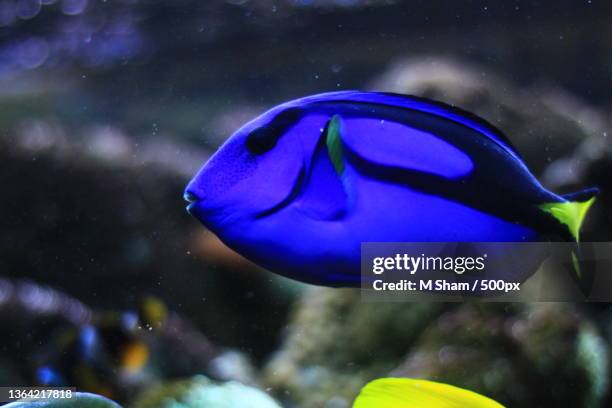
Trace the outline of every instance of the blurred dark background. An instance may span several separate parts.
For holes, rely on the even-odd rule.
[[[93,369],[97,380],[78,386],[125,399],[132,385],[139,390],[156,381],[199,373],[276,387],[273,392],[291,406],[343,407],[327,389],[298,389],[296,377],[277,378],[290,364],[275,366],[289,352],[301,312],[312,318],[308,296],[325,292],[262,271],[223,246],[183,210],[182,187],[208,156],[241,124],[279,102],[312,93],[344,89],[376,89],[429,96],[474,111],[505,130],[545,185],[562,193],[597,184],[604,190],[585,227],[589,240],[610,240],[612,149],[608,137],[612,99],[612,3],[605,1],[475,1],[307,0],[146,1],[134,0],[0,0],[0,320],[6,328],[0,344],[0,380],[1,384],[40,382],[40,367],[53,367],[68,382],[80,377],[71,371],[81,360],[70,351],[73,343],[56,338],[79,338],[83,325],[92,325],[104,334],[99,340],[109,351]],[[162,303],[174,319],[172,329],[144,336],[157,359],[127,385],[116,384],[124,345],[143,336],[121,325],[132,312],[144,323],[142,304],[152,295]],[[341,383],[348,396],[360,381],[400,365],[399,357],[379,366],[365,359],[356,378],[344,373],[351,386]],[[607,305],[569,308],[585,315],[607,345]],[[391,339],[397,356],[404,356],[425,325]],[[607,387],[587,376],[586,387],[600,386],[598,395],[582,392],[575,406],[602,403]],[[312,312],[326,322],[344,315],[329,298],[329,307],[316,306]],[[524,390],[502,398],[519,404],[547,404],[546,395],[530,400]],[[173,347],[201,357],[172,363]],[[530,315],[527,310],[499,309],[502,316]],[[529,382],[548,377],[546,369]],[[314,375],[314,383],[332,380]],[[349,309],[362,307],[346,300]],[[435,322],[439,312],[425,317]],[[323,357],[314,366],[325,366]],[[308,395],[322,396],[310,402]]]
[[[300,95],[327,90],[360,88],[398,58],[432,53],[457,57],[477,63],[522,86],[539,81],[556,83],[597,105],[609,104],[610,97],[606,84],[610,79],[612,29],[609,23],[612,6],[605,1],[516,1],[502,2],[468,1],[452,5],[442,1],[361,1],[357,0],[164,2],[68,0],[64,1],[6,0],[0,5],[0,73],[5,94],[37,92],[47,96],[38,100],[41,111],[51,113],[76,126],[109,121],[135,133],[168,132],[180,137],[214,147],[227,131],[213,127],[221,113],[233,108],[268,105]]]

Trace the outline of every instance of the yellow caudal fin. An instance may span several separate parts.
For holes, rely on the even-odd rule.
[[[574,239],[578,242],[580,241],[580,231],[587,212],[594,202],[596,198],[594,196],[585,201],[574,201],[562,202],[546,203],[539,206],[540,209],[556,218],[560,223],[566,225]]]
[[[504,408],[502,405],[491,399],[471,391],[446,384],[423,380],[403,378],[381,378],[368,383],[361,391],[354,403],[353,408]]]

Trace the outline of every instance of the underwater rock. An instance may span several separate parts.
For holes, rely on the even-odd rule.
[[[0,277],[0,320],[17,320],[14,316],[18,316],[20,321],[26,321],[30,322],[37,319],[49,321],[53,319],[72,325],[81,325],[91,322],[92,311],[85,305],[75,298],[66,295],[60,291],[44,285],[40,285],[28,280],[11,280]]]
[[[4,353],[1,354],[4,354],[0,356],[0,384],[23,384],[28,383],[24,376],[23,369],[19,362],[14,361],[14,359]]]
[[[92,321],[93,311],[77,299],[49,286],[37,284],[29,280],[13,280],[0,278],[0,325],[3,329],[3,336],[6,340],[0,349],[0,384],[25,384],[32,383],[35,370],[35,363],[43,350],[50,342],[50,338],[55,330],[87,324]]]
[[[47,123],[41,119],[0,134],[0,159],[3,164],[0,180],[6,200],[0,200],[0,267],[4,277],[32,279],[38,283],[61,287],[66,294],[78,298],[94,309],[131,309],[143,297],[155,295],[190,319],[197,328],[208,335],[214,333],[213,343],[229,347],[248,347],[256,359],[271,351],[292,297],[269,281],[268,276],[250,264],[220,263],[200,248],[202,231],[200,224],[186,213],[182,193],[188,177],[200,166],[208,152],[189,144],[176,142],[161,135],[145,138],[135,138],[112,126],[98,126],[86,129],[85,134],[72,133],[53,121]]]
[[[219,381],[239,381],[245,384],[257,384],[257,372],[248,355],[233,349],[218,349],[187,319],[168,308],[156,298],[149,297],[142,300],[137,310],[118,311],[114,310],[92,310],[81,302],[55,289],[29,281],[12,280],[0,278],[0,324],[12,338],[21,339],[15,344],[9,341],[0,351],[0,384],[26,384],[64,386],[74,386],[81,390],[101,393],[122,401],[128,399],[137,392],[159,382],[199,374],[206,374]]]
[[[573,108],[573,100],[557,89],[549,88],[521,88],[486,69],[453,58],[431,55],[399,60],[379,76],[371,81],[367,88],[374,90],[410,94],[439,100],[462,108],[484,118],[504,132],[517,148],[534,174],[539,174],[548,163],[571,152],[576,145],[592,133],[591,123],[581,116],[584,112]]]
[[[344,289],[313,288],[304,294],[295,311],[282,346],[264,368],[263,381],[287,407],[314,408],[348,408],[359,391],[368,381],[385,375],[393,369],[410,348],[422,330],[447,307],[442,303],[412,303],[392,302],[388,303],[362,302],[359,290]]]
[[[602,338],[588,321],[571,306],[558,304],[510,305],[490,303],[486,304],[467,304],[444,314],[425,331],[404,362],[389,374],[390,376],[420,378],[448,383],[475,391],[494,399],[507,406],[556,406],[599,407],[607,389],[608,373],[607,347]]]
[[[218,380],[231,381],[236,381],[248,385],[253,385],[257,384],[257,375],[259,374],[248,355],[236,350],[229,349],[223,351],[209,362],[207,369],[210,373],[212,377]]]
[[[263,382],[288,407],[349,407],[362,386],[373,379],[392,376],[418,378],[443,382],[478,392],[509,406],[556,406],[596,407],[601,402],[607,389],[608,373],[607,346],[593,325],[571,305],[549,304],[536,305],[491,303],[458,305],[438,303],[362,302],[358,290],[338,290],[315,288],[304,295],[288,327],[285,342],[263,370]]]
[[[7,136],[0,138],[0,154],[5,169],[0,177],[9,200],[2,200],[0,207],[4,215],[0,237],[0,265],[6,275],[16,277],[24,275],[37,281],[55,284],[60,281],[67,292],[76,296],[83,293],[92,294],[92,299],[81,299],[92,306],[105,306],[104,299],[114,307],[129,306],[138,294],[133,292],[135,287],[147,291],[161,283],[166,284],[166,277],[171,271],[182,270],[186,279],[193,280],[203,268],[184,251],[189,245],[191,222],[187,215],[173,209],[181,206],[182,176],[172,169],[152,163],[145,164],[121,158],[132,157],[131,154],[110,154],[108,145],[101,150],[72,139],[67,142],[41,130],[36,138],[50,137],[46,142],[25,142],[35,137]],[[108,144],[121,137],[115,134],[102,144]],[[187,289],[192,291],[198,288],[190,284]]]
[[[7,342],[0,350],[0,380],[0,384],[27,384],[45,386],[71,386],[84,391],[94,392],[123,401],[141,388],[168,378],[181,378],[199,373],[209,373],[225,380],[244,379],[246,368],[225,364],[225,369],[219,372],[216,361],[223,356],[200,331],[187,320],[154,298],[144,299],[137,311],[92,310],[81,302],[55,289],[29,281],[11,280],[0,278],[0,324],[6,332],[6,338],[20,340]]]
[[[597,187],[601,190],[596,202],[585,221],[585,236],[591,241],[612,241],[612,180],[610,176],[612,172],[612,136],[608,136],[609,123],[598,128],[596,132],[584,141],[570,154],[551,163],[543,173],[543,181],[548,185],[560,191],[568,192],[579,185],[592,185]]]
[[[148,390],[129,407],[134,408],[233,408],[237,407],[246,408],[280,408],[280,405],[264,392],[256,388],[236,382],[229,382],[218,384],[211,381],[203,376],[196,376],[191,379],[161,385]]]

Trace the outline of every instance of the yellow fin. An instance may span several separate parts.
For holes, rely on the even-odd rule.
[[[589,209],[595,200],[595,196],[586,201],[562,202],[546,203],[539,206],[539,208],[553,216],[561,223],[567,226],[570,232],[578,243],[580,240],[580,231],[582,224]]]
[[[446,384],[423,380],[403,378],[381,378],[368,383],[361,391],[354,403],[353,408],[504,408],[504,406],[491,399],[471,391]]]

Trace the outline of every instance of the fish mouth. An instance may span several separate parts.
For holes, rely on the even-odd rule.
[[[195,206],[201,201],[201,198],[193,192],[189,190],[186,190],[183,195],[183,199],[187,202],[189,203],[186,207],[187,212],[192,215],[193,215],[193,211]]]
[[[196,194],[191,191],[187,190],[188,191],[185,191],[183,196],[184,200],[190,203],[193,203],[199,201],[200,199]]]

